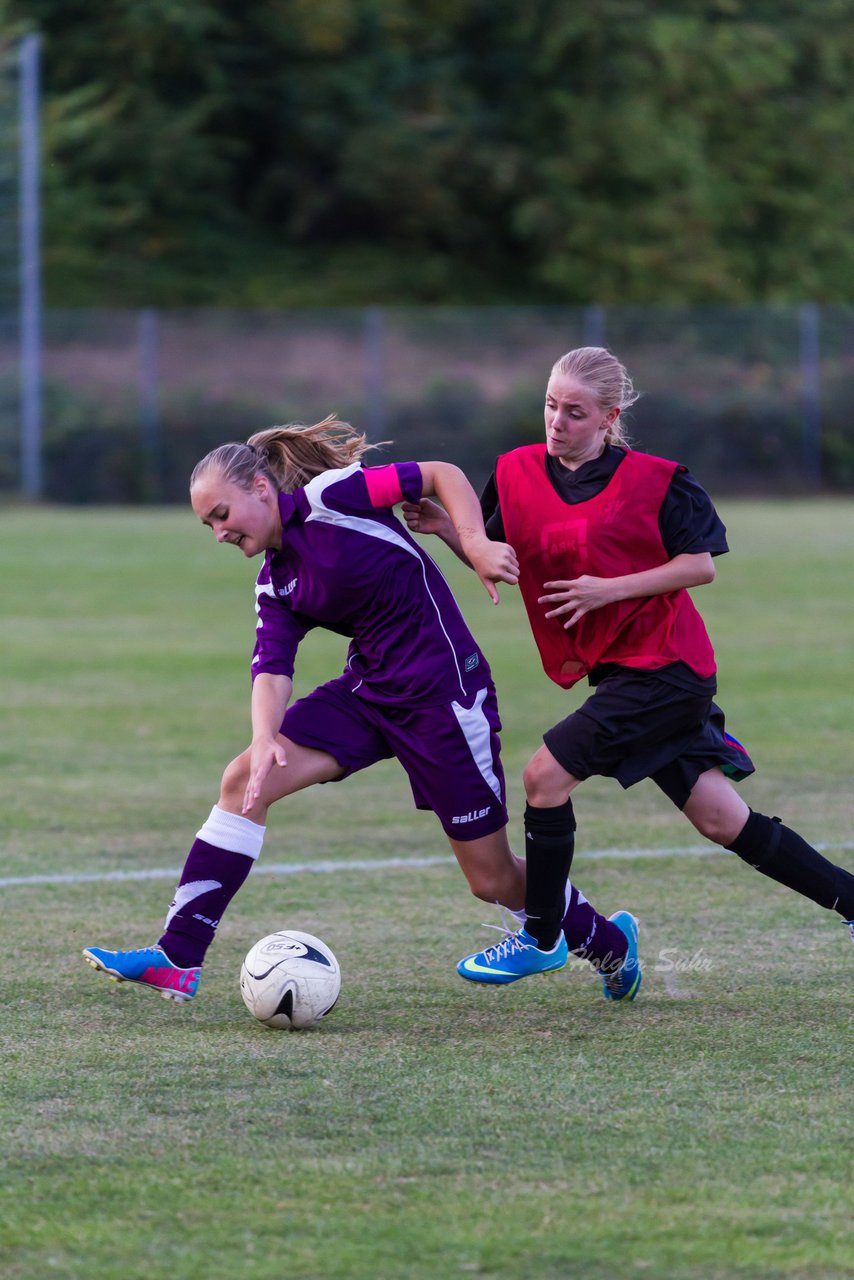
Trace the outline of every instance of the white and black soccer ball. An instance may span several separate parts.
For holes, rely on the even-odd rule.
[[[334,953],[323,941],[310,934],[294,930],[283,930],[261,938],[249,951],[241,967],[240,986],[242,998],[249,1012],[264,1025],[279,1029],[305,1029],[316,1025],[329,1014],[337,1001],[341,985],[340,967]]]

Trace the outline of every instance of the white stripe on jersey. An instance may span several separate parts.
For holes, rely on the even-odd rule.
[[[407,541],[398,531],[369,518],[330,510],[323,502],[323,494],[326,488],[362,469],[361,464],[356,463],[346,468],[325,472],[311,480],[303,489],[311,508],[306,522],[315,520],[353,530],[396,546],[417,559],[421,568],[424,585],[453,658],[461,691],[465,694],[466,690],[455,651],[442,619],[441,611],[430,589],[426,574],[425,559],[429,561],[441,573],[434,561],[420,548]]]
[[[275,589],[271,581],[264,584],[260,584],[256,581],[254,589],[256,601],[255,608],[258,618],[256,625],[256,630],[263,628],[263,621],[260,611],[260,596],[267,595],[275,599]],[[253,664],[259,662],[259,654],[252,659]]]
[[[502,800],[500,783],[494,772],[490,737],[491,731],[489,723],[482,710],[482,706],[487,693],[487,689],[480,689],[477,694],[473,705],[469,710],[455,701],[450,704],[462,730],[478,770],[498,799]]]
[[[264,583],[255,582],[256,609],[258,601],[262,595],[268,595],[275,598],[275,590],[272,581]]]

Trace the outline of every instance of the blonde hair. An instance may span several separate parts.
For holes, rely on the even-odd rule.
[[[330,414],[320,422],[310,425],[292,423],[269,428],[253,434],[246,443],[227,443],[213,450],[197,463],[190,477],[190,490],[203,475],[214,470],[220,472],[225,480],[245,489],[251,488],[254,476],[264,474],[279,491],[292,492],[327,470],[342,468],[360,460],[367,450],[381,446],[369,444],[365,435],[356,431],[351,425]]]
[[[601,408],[607,410],[617,406],[621,413],[610,426],[605,437],[607,443],[629,448],[629,441],[622,424],[622,413],[637,401],[639,393],[635,391],[632,380],[622,363],[605,347],[582,347],[568,352],[555,362],[551,374],[571,377],[589,388]]]

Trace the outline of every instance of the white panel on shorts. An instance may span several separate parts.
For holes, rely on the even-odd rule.
[[[451,706],[465,737],[473,758],[480,773],[498,799],[502,800],[500,783],[494,771],[491,744],[491,728],[489,722],[482,709],[487,693],[487,689],[480,689],[477,694],[473,706],[468,709],[453,701]]]

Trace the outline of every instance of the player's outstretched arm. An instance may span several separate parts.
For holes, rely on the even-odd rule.
[[[714,581],[715,571],[712,555],[705,552],[697,554],[683,553],[662,565],[651,569],[608,579],[585,575],[573,580],[547,582],[543,584],[546,593],[538,598],[538,603],[550,607],[545,614],[547,618],[566,618],[562,625],[567,629],[572,626],[584,615],[606,605],[622,600],[648,597],[706,584]]]
[[[418,502],[403,501],[402,506],[402,513],[407,525],[412,532],[424,535],[435,535],[445,542],[455,553],[458,557],[471,567],[462,549],[461,543],[450,517],[441,505],[429,498],[423,498]]]
[[[474,569],[494,603],[498,603],[499,597],[496,583],[505,582],[514,585],[518,584],[519,568],[515,551],[508,543],[491,541],[486,534],[479,499],[461,469],[452,464],[443,462],[419,463],[422,474],[424,496],[428,498],[435,495],[441,502],[455,535],[455,541],[449,540],[447,528],[439,517],[428,508],[423,518],[425,524],[436,524],[435,530],[423,527],[421,509],[413,522],[406,518],[410,528],[417,527],[420,532],[435,531]]]
[[[275,765],[282,768],[288,764],[284,747],[277,737],[293,690],[292,680],[287,676],[263,672],[254,679],[251,706],[252,736],[249,779],[244,798],[242,811],[244,815],[252,810],[260,798],[263,783]]]

